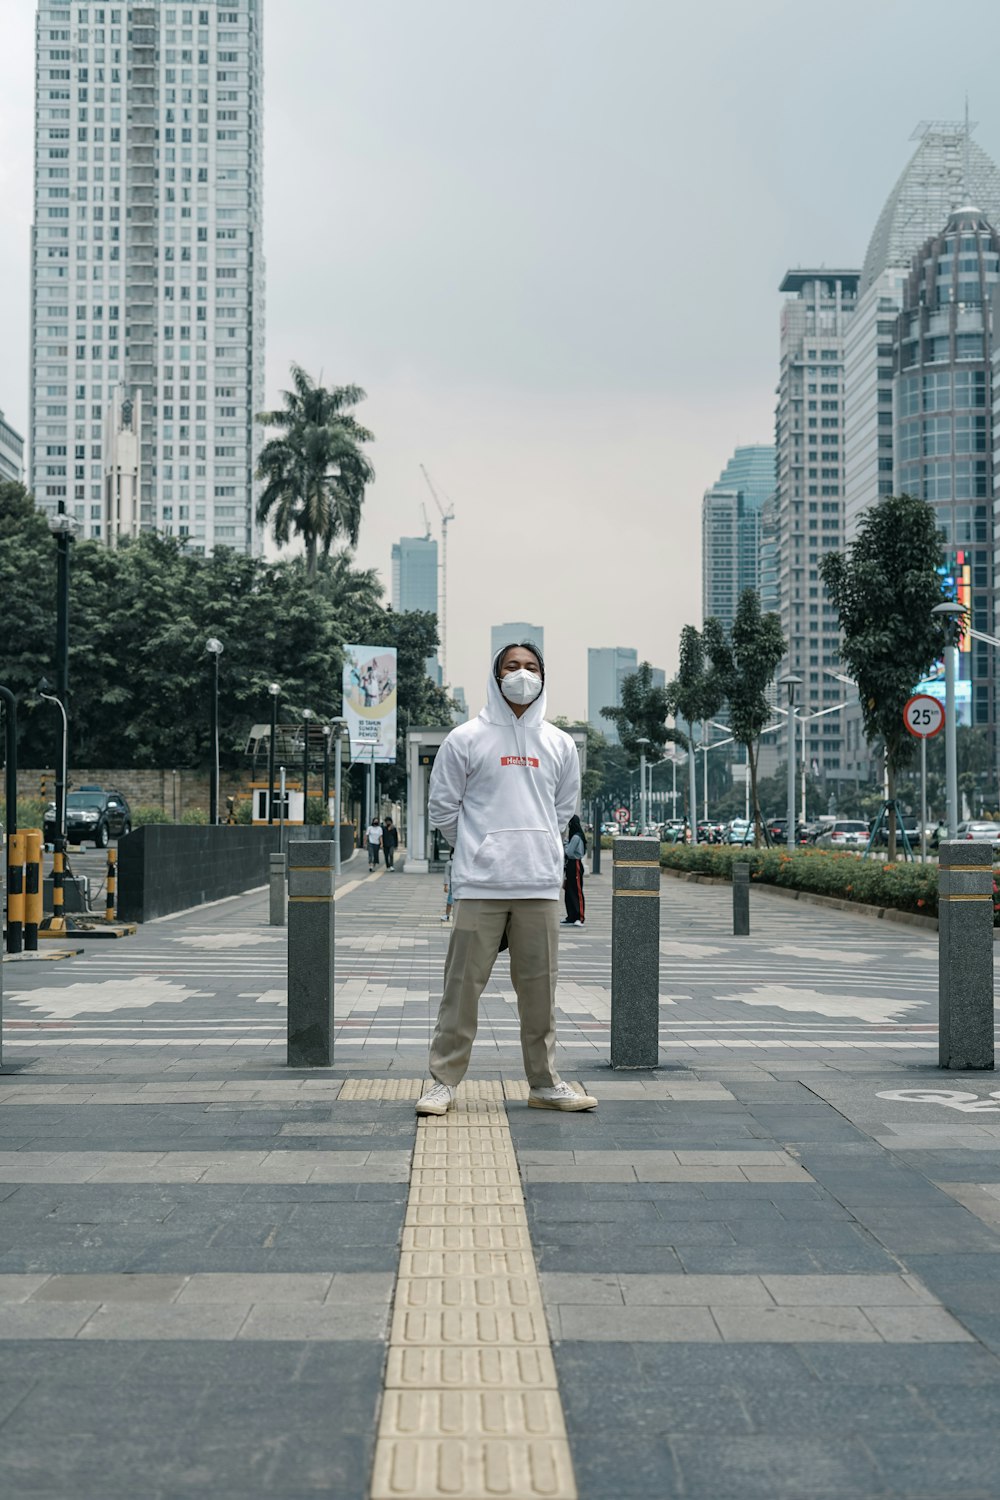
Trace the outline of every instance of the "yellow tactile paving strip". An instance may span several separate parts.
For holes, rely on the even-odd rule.
[[[376,1445],[371,1500],[574,1500],[577,1495],[543,1306],[504,1100],[527,1097],[518,1085],[482,1081],[463,1084],[453,1112],[419,1119],[390,1337],[384,1397]],[[419,1080],[352,1080],[340,1098],[417,1098],[425,1085]]]

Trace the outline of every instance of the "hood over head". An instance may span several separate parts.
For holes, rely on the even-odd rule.
[[[487,702],[482,714],[488,721],[498,723],[518,723],[526,727],[539,723],[545,719],[546,698],[544,658],[538,648],[532,641],[513,641],[506,644],[494,655],[487,687]],[[500,665],[504,656],[513,646],[521,646],[530,651],[536,656],[541,670],[542,689],[538,696],[527,708],[519,720],[500,690]]]

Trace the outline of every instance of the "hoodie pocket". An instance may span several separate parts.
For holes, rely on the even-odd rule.
[[[492,885],[502,888],[559,886],[562,879],[563,856],[561,847],[546,829],[509,829],[490,832],[478,847],[472,861],[468,879],[476,886]]]

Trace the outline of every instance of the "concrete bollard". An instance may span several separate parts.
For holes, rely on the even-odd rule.
[[[966,841],[942,842],[939,852],[939,1066],[952,1070],[994,1069],[993,909],[993,843]]]
[[[660,848],[658,839],[642,837],[619,837],[614,840],[613,865],[612,936],[611,1064],[613,1068],[656,1068],[659,1058],[659,974]]]
[[[750,911],[749,907],[750,867],[747,861],[742,860],[733,862],[732,869],[733,916],[733,936],[741,936],[750,935]]]
[[[333,1064],[334,1004],[334,850],[331,840],[290,843],[288,853],[288,971],[287,1060],[290,1067],[327,1067]]]
[[[269,925],[284,925],[286,916],[285,901],[285,855],[279,852],[269,854]]]

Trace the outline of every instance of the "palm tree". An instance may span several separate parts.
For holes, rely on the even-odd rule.
[[[365,487],[374,480],[374,472],[360,445],[373,440],[373,434],[359,423],[349,409],[365,399],[365,392],[355,385],[327,388],[315,383],[302,368],[293,363],[291,371],[294,390],[282,392],[283,408],[257,414],[259,424],[283,429],[282,435],[268,440],[260,454],[257,476],[265,484],[256,509],[259,523],[271,521],[276,542],[287,545],[293,533],[304,538],[308,577],[315,577],[318,551],[326,555],[337,538],[344,537],[352,548],[357,544]]]

